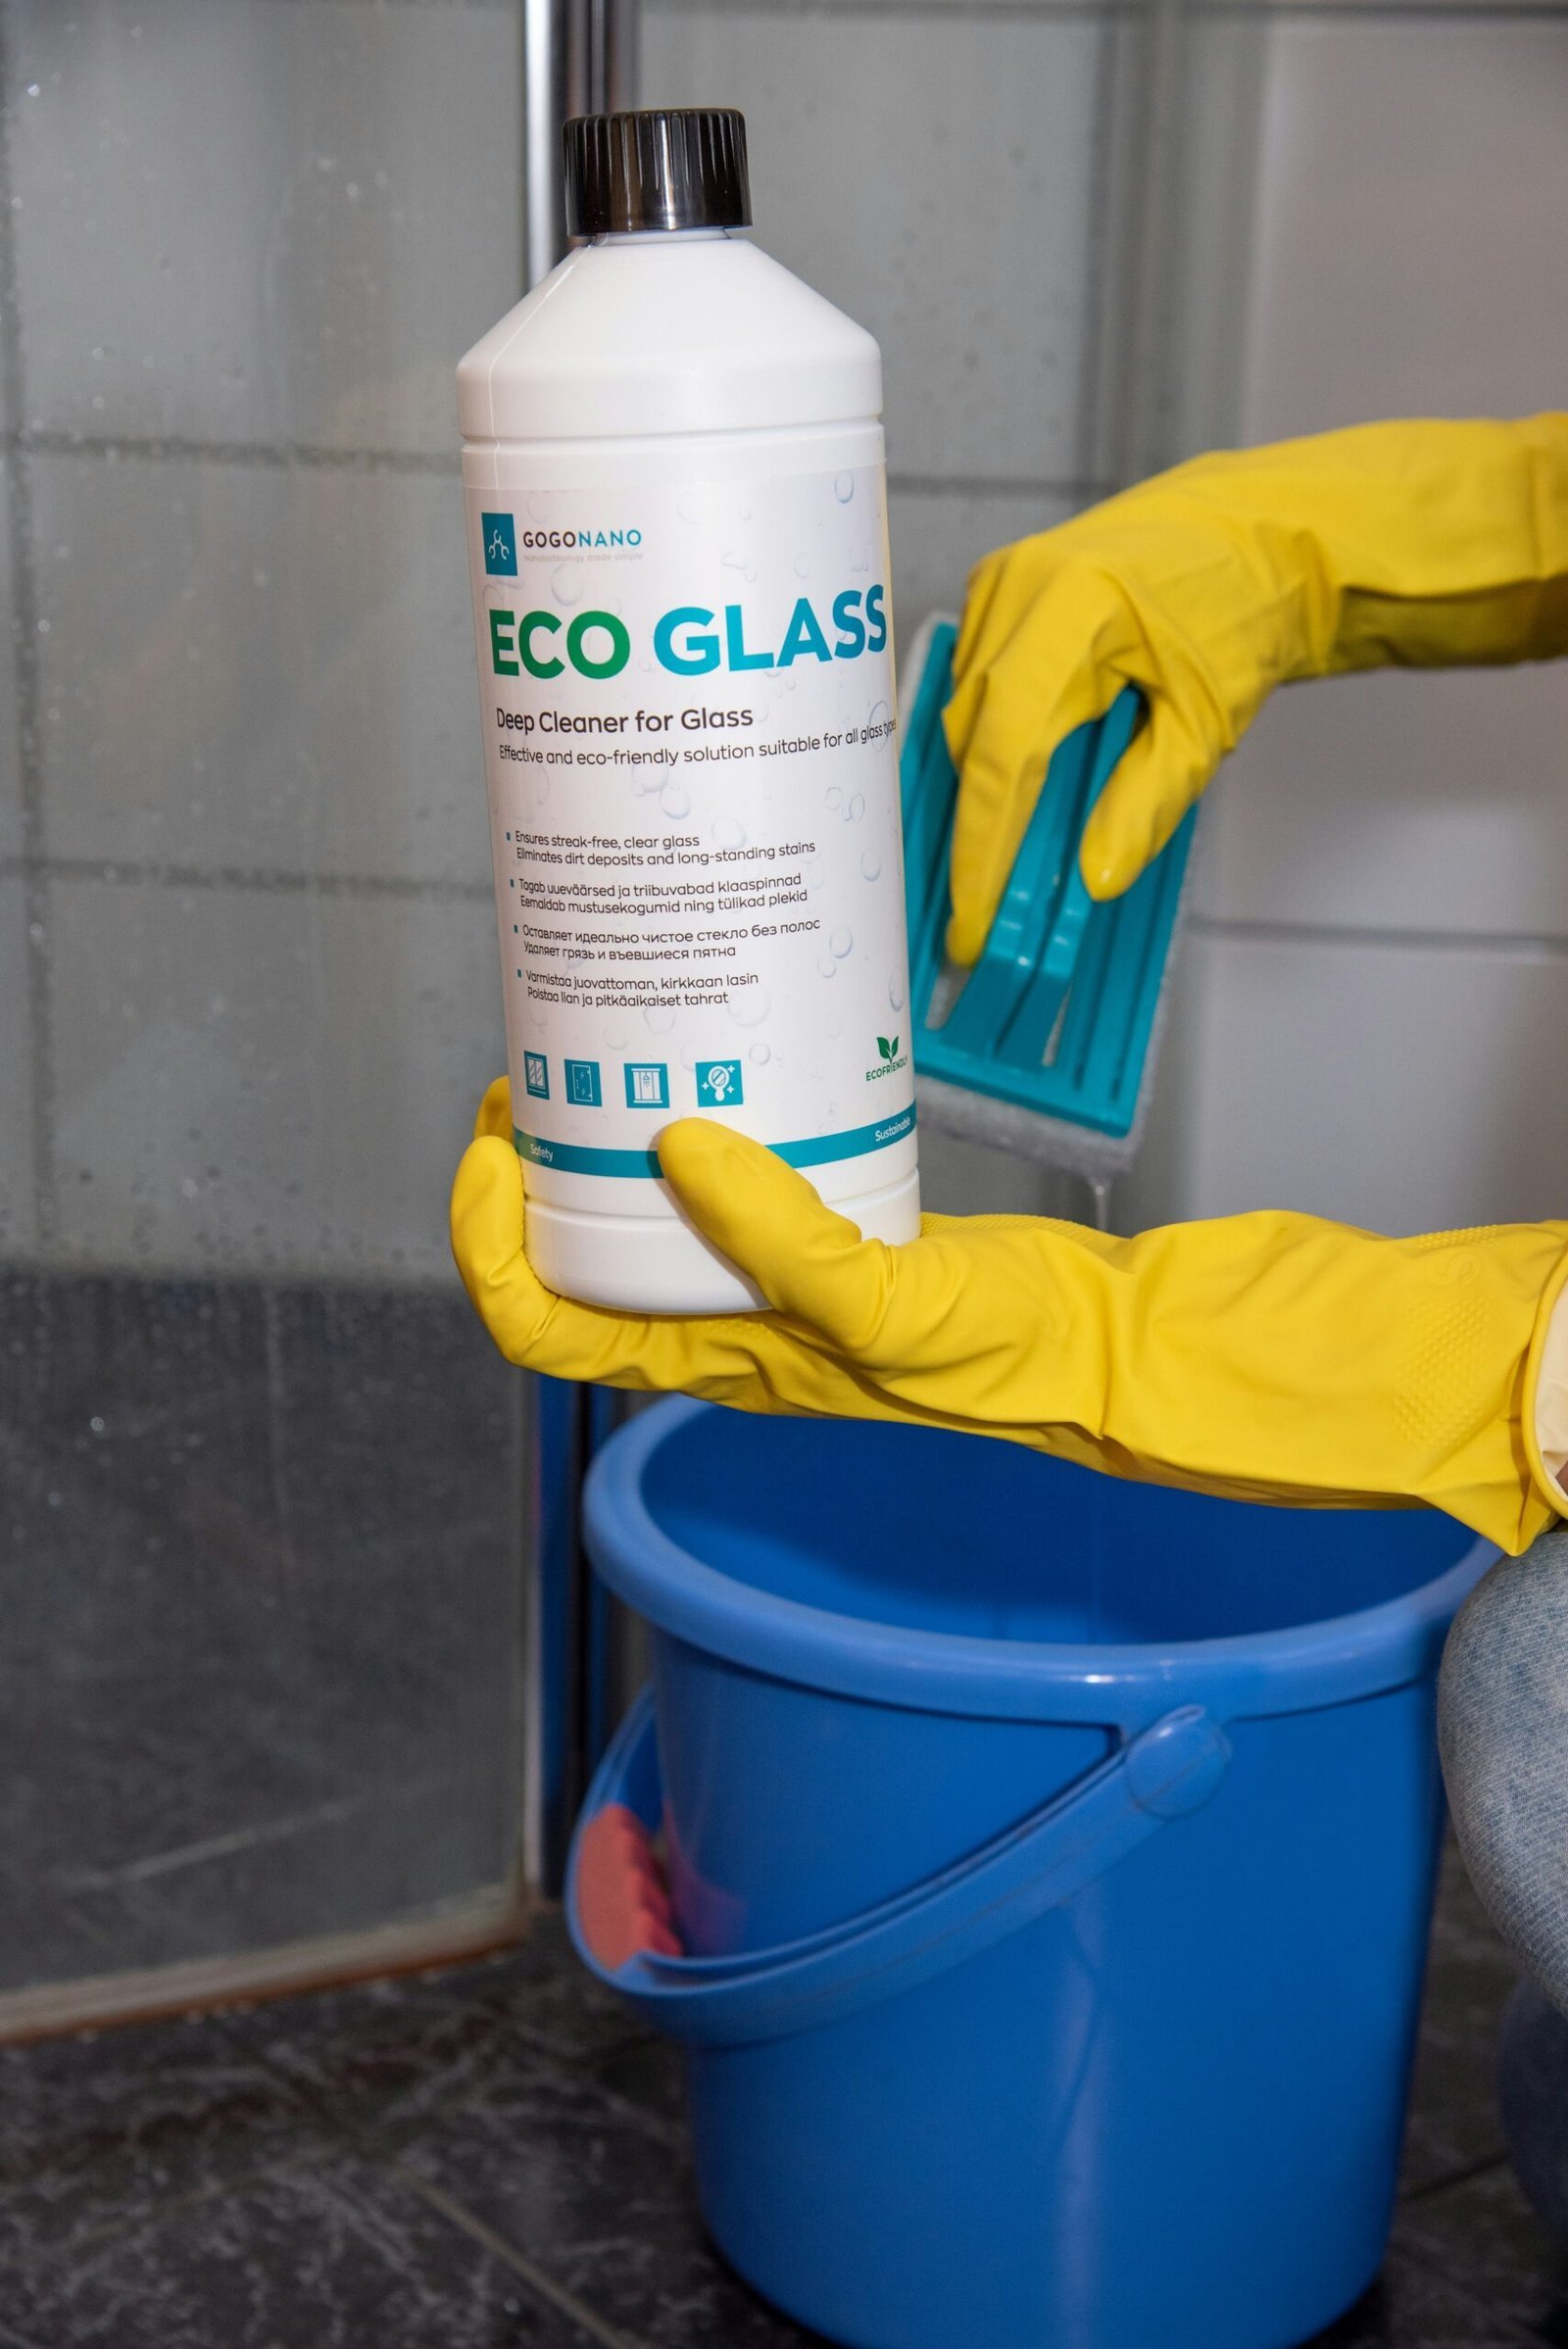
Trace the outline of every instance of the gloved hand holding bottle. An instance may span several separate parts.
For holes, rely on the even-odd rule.
[[[1391,664],[1425,667],[1536,661],[1568,652],[1568,415],[1548,414],[1521,421],[1388,422],[1193,461],[982,561],[972,576],[956,652],[947,733],[962,778],[952,854],[951,954],[965,964],[979,955],[1054,749],[1071,729],[1105,710],[1128,681],[1143,689],[1150,716],[1102,795],[1085,832],[1080,863],[1093,896],[1120,895],[1168,839],[1277,684]]]
[[[1544,1223],[1391,1241],[1304,1215],[1265,1212],[1171,1227],[1124,1240],[1051,1219],[926,1216],[920,1239],[900,1248],[865,1240],[779,1157],[711,1120],[680,1119],[660,1136],[662,1170],[690,1220],[758,1286],[772,1312],[673,1320],[623,1315],[560,1299],[542,1287],[523,1255],[523,1196],[505,1079],[488,1092],[453,1193],[453,1248],[470,1297],[504,1355],[544,1373],[642,1390],[677,1390],[749,1410],[917,1421],[1000,1437],[1132,1477],[1261,1499],[1335,1505],[1432,1502],[1515,1552],[1551,1521],[1562,1497],[1535,1435],[1554,1300],[1568,1279],[1568,1223]]]
[[[1568,1224],[1546,1223],[1393,1241],[1308,1217],[1267,1212],[1115,1239],[1051,1220],[926,1217],[920,1239],[900,1249],[863,1242],[788,1168],[723,1128],[684,1119],[660,1136],[662,1170],[685,1211],[776,1308],[758,1318],[638,1319],[567,1304],[542,1290],[522,1255],[522,1196],[503,1089],[491,1089],[454,1196],[454,1244],[468,1290],[504,1353],[542,1370],[647,1390],[679,1389],[746,1408],[914,1419],[1004,1437],[1129,1475],[1296,1503],[1432,1502],[1516,1552],[1558,1515],[1568,1434],[1568,1308],[1553,1312],[1568,1267]],[[1085,879],[1102,898],[1126,888],[1174,828],[1277,682],[1388,662],[1425,665],[1544,658],[1568,648],[1568,416],[1523,422],[1382,424],[1185,465],[978,566],[963,623],[948,730],[963,775],[954,851],[952,950],[962,960],[978,953],[1055,742],[1136,682],[1151,717],[1104,793],[1083,842]]]

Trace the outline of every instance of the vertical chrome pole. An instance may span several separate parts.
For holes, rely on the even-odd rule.
[[[605,1595],[596,1586],[581,1545],[580,1485],[593,1449],[614,1424],[619,1398],[606,1392],[531,1376],[525,1382],[525,1604],[523,1865],[529,1887],[553,1898],[562,1888],[571,1827],[613,1714],[612,1643]],[[524,261],[528,288],[545,277],[565,253],[562,125],[574,113],[622,110],[635,104],[639,0],[522,0],[524,90],[523,153]]]

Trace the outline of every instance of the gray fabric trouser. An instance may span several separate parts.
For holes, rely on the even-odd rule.
[[[1439,1728],[1442,1762],[1454,1828],[1471,1881],[1498,1930],[1554,2003],[1568,2014],[1568,1525],[1546,1532],[1520,1558],[1499,1560],[1475,1589],[1454,1622],[1444,1656],[1440,1688]]]
[[[1518,1984],[1502,2022],[1497,2076],[1500,2120],[1513,2165],[1528,2197],[1563,2245],[1568,2248],[1568,1526],[1544,1534],[1523,1556],[1494,1565],[1467,1601],[1448,1636],[1440,1684],[1440,1743],[1449,1804],[1468,1873],[1493,1921],[1534,1977]]]

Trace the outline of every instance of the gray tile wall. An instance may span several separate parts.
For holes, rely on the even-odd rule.
[[[454,359],[516,296],[520,282],[520,17],[512,5],[372,5],[366,0],[91,0],[73,12],[13,0],[0,11],[7,445],[11,521],[0,552],[0,605],[14,604],[21,749],[0,729],[0,1248],[11,1255],[147,1270],[322,1271],[448,1279],[444,1193],[479,1089],[502,1060],[453,414]]]

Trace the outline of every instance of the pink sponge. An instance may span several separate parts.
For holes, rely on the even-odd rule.
[[[612,1804],[597,1814],[582,1833],[577,1865],[577,1904],[582,1934],[595,1959],[609,1971],[616,1971],[645,1950],[675,1957],[684,1953],[675,1930],[663,1873],[647,1827],[626,1805]]]

